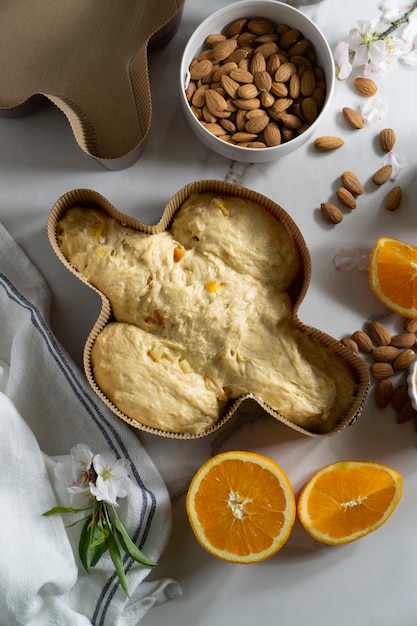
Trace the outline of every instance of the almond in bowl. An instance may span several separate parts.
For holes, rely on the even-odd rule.
[[[364,362],[339,342],[320,331],[303,324],[297,317],[297,309],[306,291],[310,276],[310,258],[302,235],[288,214],[268,198],[248,189],[218,181],[198,181],[183,188],[169,201],[160,223],[149,227],[120,212],[99,194],[88,190],[76,190],[61,197],[51,211],[47,229],[53,248],[66,267],[102,297],[102,311],[88,339],[83,356],[87,378],[95,391],[117,416],[137,428],[167,437],[194,438],[210,434],[227,422],[246,398],[254,398],[271,416],[305,435],[320,436],[337,433],[359,416],[369,385],[369,372]]]
[[[332,97],[335,82],[334,63],[329,45],[318,27],[299,10],[280,2],[269,0],[245,0],[220,9],[200,24],[189,40],[183,54],[180,72],[180,99],[185,118],[196,137],[222,157],[239,161],[253,163],[271,161],[292,152],[305,143],[316,130],[327,109]]]

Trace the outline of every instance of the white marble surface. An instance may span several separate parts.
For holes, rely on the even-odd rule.
[[[298,626],[307,623],[317,626],[415,626],[417,619],[417,483],[417,434],[412,423],[397,426],[393,411],[376,411],[371,395],[359,422],[338,436],[319,440],[299,437],[247,404],[241,414],[249,419],[238,431],[223,439],[221,435],[197,441],[185,442],[140,435],[173,494],[173,535],[157,572],[180,580],[184,596],[151,610],[142,622],[146,626],[189,626],[272,624]],[[297,222],[311,251],[313,269],[311,286],[299,312],[302,320],[338,338],[348,335],[376,316],[395,328],[396,317],[387,313],[370,292],[364,271],[337,272],[332,261],[336,252],[346,244],[369,250],[379,235],[393,236],[417,244],[417,181],[415,108],[417,101],[417,74],[394,62],[392,69],[377,78],[380,98],[388,105],[384,120],[356,132],[346,126],[340,111],[345,106],[355,108],[362,102],[349,81],[337,83],[334,101],[317,134],[337,134],[345,139],[345,147],[329,155],[316,154],[311,144],[273,164],[245,165],[225,160],[197,144],[180,116],[177,83],[181,53],[191,32],[208,14],[226,4],[226,0],[187,0],[180,29],[172,43],[150,57],[150,78],[153,91],[153,123],[143,156],[133,167],[117,172],[107,171],[80,151],[62,114],[50,105],[23,119],[0,119],[0,220],[43,273],[54,295],[51,325],[61,343],[80,366],[83,344],[99,311],[99,301],[62,267],[49,247],[45,228],[49,210],[60,195],[73,188],[89,187],[102,193],[121,210],[149,223],[157,222],[167,201],[184,185],[195,180],[212,178],[234,182],[259,191],[283,206]],[[317,545],[296,525],[288,543],[275,557],[259,565],[241,566],[226,564],[205,554],[196,543],[186,520],[184,497],[178,496],[195,470],[212,452],[233,448],[252,449],[275,459],[285,469],[296,491],[314,470],[330,462],[347,458],[377,460],[393,466],[404,475],[404,494],[397,511],[382,528],[359,542],[338,548]],[[324,1],[300,6],[321,27],[332,48],[360,20],[379,16],[377,0]],[[376,142],[377,132],[386,125],[397,130],[397,150],[406,164],[399,180],[404,192],[401,208],[393,214],[381,207],[386,189],[375,189],[369,179],[383,161]],[[321,202],[333,199],[341,172],[351,168],[365,183],[365,192],[357,206],[336,228],[325,224],[318,210]]]

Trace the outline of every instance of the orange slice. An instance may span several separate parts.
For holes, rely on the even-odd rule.
[[[352,461],[341,461],[329,465],[317,471],[302,489],[297,505],[298,517],[307,532],[318,541],[328,544],[345,544],[363,537],[380,527],[394,511],[401,497],[402,489],[402,478],[397,471],[385,465],[374,462]]]
[[[369,282],[372,290],[378,299],[388,308],[403,316],[410,318],[417,318],[417,247],[388,237],[381,237],[376,242],[371,253],[369,267]]]
[[[296,511],[295,497],[290,483],[285,473],[275,462],[256,453],[240,451],[231,451],[214,456],[199,468],[192,480],[186,497],[186,507],[189,520],[194,533],[201,546],[213,555],[226,561],[248,564],[264,560],[275,554],[287,541],[294,523]]]

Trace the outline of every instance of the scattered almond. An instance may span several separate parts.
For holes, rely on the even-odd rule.
[[[362,185],[358,178],[353,172],[349,171],[344,171],[341,176],[341,180],[344,187],[353,195],[362,195],[364,190]]]
[[[321,151],[329,151],[337,149],[344,145],[344,140],[339,137],[335,136],[322,136],[317,138],[314,142],[316,148]]]
[[[397,358],[400,353],[399,348],[392,346],[385,345],[381,346],[378,346],[373,349],[371,353],[372,358],[377,362],[389,362],[393,361]]]
[[[399,410],[397,414],[397,424],[403,424],[413,419],[417,416],[417,411],[413,407],[410,400],[409,398],[402,406]]]
[[[359,93],[365,97],[370,97],[374,96],[377,92],[377,86],[375,82],[371,79],[366,77],[359,77],[354,80],[354,86]]]
[[[391,340],[391,334],[387,328],[381,323],[376,320],[371,320],[369,334],[375,344],[380,346],[385,345],[389,345]]]
[[[371,365],[370,370],[371,375],[375,378],[379,379],[383,379],[391,377],[395,373],[392,365],[388,363],[380,363],[376,362]]]
[[[375,184],[380,185],[384,184],[391,178],[392,172],[392,165],[390,164],[386,164],[374,173],[372,180]]]
[[[402,191],[400,186],[394,186],[388,193],[385,198],[385,202],[384,203],[385,209],[389,211],[393,211],[397,210],[400,205],[402,197]]]
[[[359,347],[357,343],[352,338],[346,337],[340,340],[342,344],[343,345],[354,353],[359,355]]]
[[[403,405],[407,402],[409,398],[407,385],[403,384],[399,384],[394,390],[391,403],[395,411],[399,411]]]
[[[391,337],[391,346],[395,346],[395,347],[403,349],[407,348],[411,348],[415,345],[416,341],[416,337],[414,332],[406,332],[404,333],[400,333]]]
[[[336,195],[339,201],[346,207],[350,209],[355,209],[357,205],[355,198],[350,191],[349,191],[344,187],[339,187],[336,192]]]
[[[404,322],[404,330],[408,333],[415,333],[417,330],[417,319],[413,318],[406,318]]]
[[[344,107],[342,111],[345,119],[350,126],[355,129],[362,129],[364,126],[364,120],[362,116],[356,111],[348,107]]]
[[[391,402],[393,394],[393,386],[390,380],[385,378],[379,380],[375,388],[375,401],[379,409],[383,409]]]
[[[389,128],[384,128],[386,129],[381,130],[379,134],[379,140],[381,148],[384,153],[389,153],[393,149],[396,139],[396,135],[393,129]]]
[[[404,349],[396,358],[393,363],[393,368],[395,371],[407,369],[415,360],[417,354],[411,349]]]
[[[362,331],[356,331],[351,335],[351,339],[356,342],[361,352],[369,353],[373,350],[374,346],[372,341],[370,337],[366,332]]]
[[[328,222],[332,224],[336,224],[340,223],[343,219],[343,215],[341,211],[337,206],[329,202],[325,202],[320,205],[321,212],[323,216]]]

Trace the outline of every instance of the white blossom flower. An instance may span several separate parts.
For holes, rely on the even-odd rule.
[[[386,111],[386,104],[378,98],[374,97],[366,100],[366,101],[360,108],[360,112],[363,118],[367,124],[371,124],[382,120],[385,115]]]
[[[92,465],[93,453],[87,445],[83,444],[78,444],[71,449],[70,455],[56,465],[54,470],[57,477],[67,488],[67,490],[70,494],[70,500],[71,506],[78,508],[84,508],[88,506],[92,503],[92,499],[90,489],[90,482],[95,473]]]
[[[115,454],[110,449],[106,449],[100,454],[95,455],[93,459],[93,464],[97,477],[95,483],[90,482],[90,491],[98,501],[104,501],[114,506],[118,506],[117,502],[117,498],[125,497],[129,491],[131,483],[129,476],[129,462],[125,459],[117,459]]]
[[[392,181],[396,180],[399,176],[405,165],[403,161],[396,152],[390,151],[385,157],[383,161],[383,165],[392,165],[392,171],[390,179]]]
[[[355,246],[344,246],[338,250],[334,256],[333,260],[336,270],[345,272],[349,272],[355,270],[362,272],[367,271],[369,264],[370,249],[359,248]]]
[[[390,52],[389,44],[390,38],[380,39],[381,32],[376,19],[371,21],[358,21],[358,27],[351,29],[347,42],[351,51],[353,52],[352,63],[352,67],[362,67],[365,74],[385,69],[388,65]]]
[[[334,58],[336,66],[336,75],[339,80],[344,80],[351,74],[352,70],[352,66],[350,62],[349,44],[343,41],[338,43],[335,49],[334,54]]]

